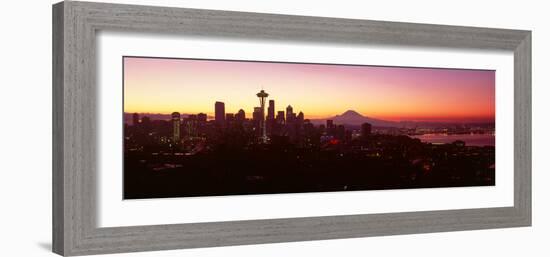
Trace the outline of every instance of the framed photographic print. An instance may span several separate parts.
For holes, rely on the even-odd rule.
[[[531,31],[219,11],[67,1],[53,5],[53,122],[54,130],[53,187],[53,251],[62,255],[78,255],[311,240],[525,226],[531,226]]]
[[[495,186],[495,70],[476,70],[323,64],[193,59],[123,56],[124,138],[124,199],[288,193],[477,186]],[[370,118],[360,113],[370,113],[380,118]],[[261,81],[263,90],[253,82]]]

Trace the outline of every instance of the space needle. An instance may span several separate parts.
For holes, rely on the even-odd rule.
[[[265,101],[269,94],[267,93],[262,89],[259,93],[256,94],[260,101],[261,115],[260,125],[260,129],[262,134],[260,138],[263,143],[266,143],[267,141],[266,129],[265,122]]]

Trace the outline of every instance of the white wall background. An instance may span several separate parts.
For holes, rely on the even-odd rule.
[[[344,256],[550,256],[550,251],[547,246],[550,235],[550,189],[547,185],[550,181],[550,168],[546,159],[546,147],[550,145],[549,136],[545,128],[550,125],[550,121],[545,110],[550,108],[549,93],[550,78],[547,71],[550,67],[550,27],[548,23],[548,9],[544,1],[485,1],[467,0],[453,1],[421,0],[351,1],[280,0],[274,1],[218,0],[168,1],[136,0],[112,1],[117,2],[228,10],[397,21],[506,28],[527,29],[533,31],[533,227],[523,228],[488,230],[319,241],[153,252],[121,254],[115,256]],[[27,1],[3,2],[1,15],[0,98],[0,207],[0,256],[55,256],[50,252],[51,242],[51,7],[54,1]]]

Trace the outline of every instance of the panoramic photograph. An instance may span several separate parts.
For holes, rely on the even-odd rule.
[[[347,191],[484,186],[495,186],[495,70],[484,70],[307,63],[123,56],[123,125],[124,129],[123,156],[123,183],[124,199],[144,199],[155,198]]]

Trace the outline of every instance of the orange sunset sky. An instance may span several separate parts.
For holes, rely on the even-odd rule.
[[[242,108],[250,119],[253,107],[260,106],[256,93],[263,88],[269,95],[268,100],[275,100],[276,111],[283,110],[291,104],[295,112],[304,111],[305,118],[313,119],[328,118],[352,109],[365,116],[394,121],[494,122],[495,112],[495,71],[486,70],[445,69],[313,64],[206,60],[130,57],[124,57],[124,113],[171,113],[175,111],[186,114],[201,113],[214,114],[214,103],[219,100],[225,103],[226,113],[234,113]]]

